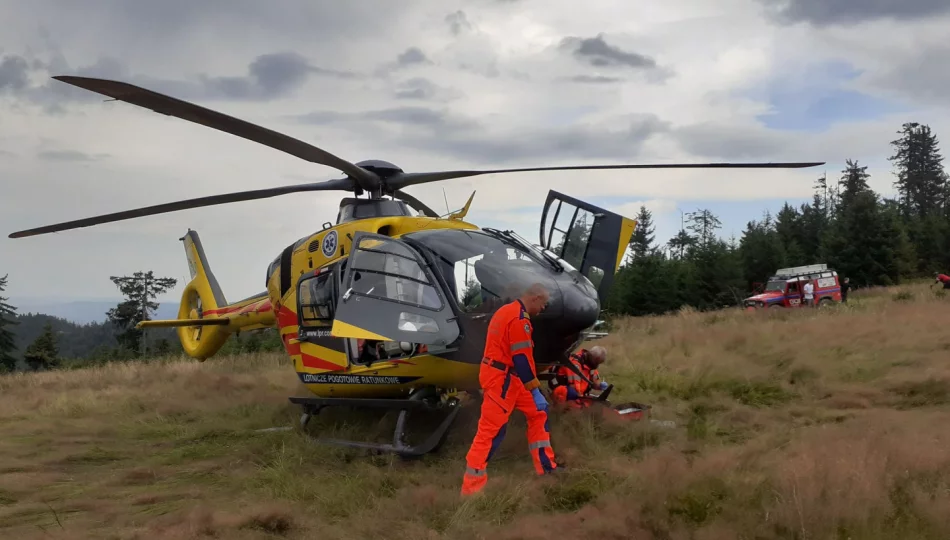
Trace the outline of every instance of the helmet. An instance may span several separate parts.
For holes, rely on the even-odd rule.
[[[589,350],[591,363],[594,367],[598,366],[603,363],[606,359],[606,349],[601,346],[594,346]]]

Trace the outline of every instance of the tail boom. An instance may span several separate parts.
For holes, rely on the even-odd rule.
[[[176,320],[144,321],[139,327],[176,327],[184,351],[193,358],[204,360],[214,355],[234,332],[266,328],[276,326],[276,317],[269,298],[265,292],[229,305],[212,271],[197,232],[189,229],[180,240],[184,243],[186,257],[191,277],[191,281],[184,288]]]

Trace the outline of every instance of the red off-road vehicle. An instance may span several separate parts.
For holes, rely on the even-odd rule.
[[[747,308],[753,308],[802,307],[804,284],[810,281],[813,286],[813,302],[820,307],[833,302],[841,302],[841,289],[837,272],[828,268],[826,264],[812,265],[779,269],[768,281],[763,292],[745,299],[743,304]]]

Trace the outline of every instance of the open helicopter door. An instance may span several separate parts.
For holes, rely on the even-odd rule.
[[[541,246],[549,250],[575,268],[588,278],[597,290],[601,305],[605,303],[615,273],[618,269],[636,226],[636,221],[553,190],[549,190],[541,218],[540,231]]]
[[[356,232],[346,269],[342,277],[341,294],[331,332],[335,337],[421,344],[443,348],[454,342],[461,335],[457,318],[432,270],[420,254],[404,242],[384,235],[361,232]]]

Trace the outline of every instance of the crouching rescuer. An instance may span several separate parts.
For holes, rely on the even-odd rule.
[[[504,438],[509,418],[515,407],[526,416],[529,451],[538,475],[554,472],[557,466],[550,442],[547,401],[540,390],[533,353],[531,316],[535,316],[543,310],[549,299],[549,292],[541,284],[534,284],[525,291],[520,298],[499,308],[489,322],[484,353],[479,373],[479,383],[483,391],[483,397],[476,435],[466,458],[467,466],[463,479],[461,495],[470,495],[481,490],[487,482],[487,464]]]
[[[609,386],[600,376],[598,368],[606,359],[606,351],[604,347],[594,346],[589,350],[583,349],[571,355],[569,359],[576,371],[566,366],[559,366],[553,369],[553,377],[549,382],[553,401],[557,404],[573,409],[589,407],[592,401],[589,393],[593,390],[604,390]],[[578,372],[584,375],[593,385],[583,379]]]

